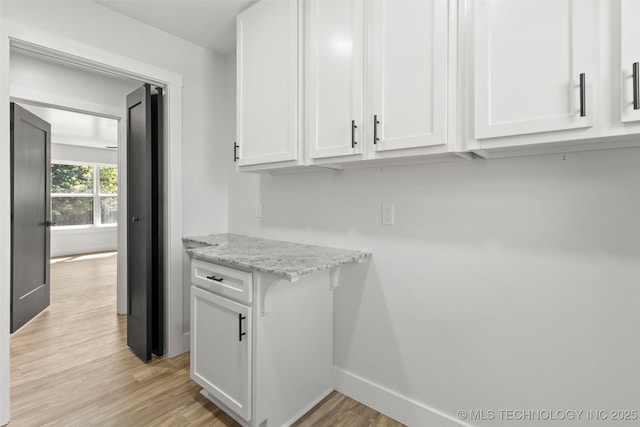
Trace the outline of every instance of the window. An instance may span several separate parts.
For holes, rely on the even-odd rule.
[[[117,168],[112,166],[106,166],[94,164],[69,164],[53,163],[52,168],[52,178],[51,182],[52,200],[51,204],[52,220],[58,226],[84,226],[117,225]]]

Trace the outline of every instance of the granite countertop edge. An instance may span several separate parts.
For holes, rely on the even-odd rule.
[[[201,260],[215,262],[261,272],[275,274],[291,281],[295,281],[302,276],[348,263],[361,262],[372,256],[370,252],[343,249],[253,237],[235,234],[214,234],[201,236],[184,237],[183,242],[190,257]]]

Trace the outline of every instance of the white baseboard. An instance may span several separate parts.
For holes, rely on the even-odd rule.
[[[333,384],[335,389],[353,399],[364,404],[389,417],[410,427],[436,426],[441,427],[474,427],[469,424],[459,420],[452,416],[430,407],[372,382],[357,375],[334,366],[333,371]]]
[[[183,333],[182,350],[182,352],[178,354],[181,354],[190,351],[190,332],[185,332],[187,333]]]

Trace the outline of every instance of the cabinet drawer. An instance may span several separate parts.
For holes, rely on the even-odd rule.
[[[217,294],[246,303],[252,303],[253,298],[252,273],[239,270],[200,260],[192,260],[191,275],[191,281],[196,286]]]

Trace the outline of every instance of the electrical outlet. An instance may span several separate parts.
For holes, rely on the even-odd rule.
[[[395,218],[394,217],[394,204],[388,204],[384,203],[386,204],[382,204],[382,224],[385,225],[394,225]]]
[[[255,217],[258,218],[262,218],[262,206],[261,202],[256,202],[255,207]]]

